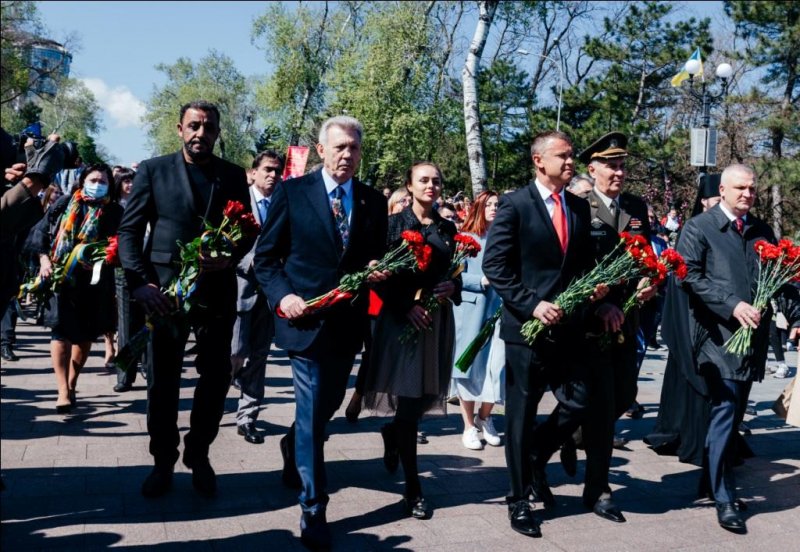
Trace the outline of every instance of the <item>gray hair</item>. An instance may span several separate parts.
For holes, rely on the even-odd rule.
[[[585,181],[594,186],[594,179],[590,175],[583,173],[584,174],[577,175],[573,177],[567,187],[569,190],[573,190],[577,189],[579,182]]]
[[[756,174],[753,168],[744,164],[732,164],[725,168],[721,174],[721,185],[729,184],[733,175],[744,175],[750,177],[755,181]]]
[[[363,126],[356,118],[345,115],[340,115],[327,119],[321,126],[318,138],[319,143],[323,145],[327,145],[327,134],[330,127],[338,127],[347,130],[354,131],[358,136],[360,142],[362,141],[363,133]]]

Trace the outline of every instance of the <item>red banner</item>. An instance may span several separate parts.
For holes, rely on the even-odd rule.
[[[286,162],[282,178],[283,180],[287,180],[291,178],[296,178],[304,175],[309,152],[309,147],[305,146],[289,146],[287,151]]]

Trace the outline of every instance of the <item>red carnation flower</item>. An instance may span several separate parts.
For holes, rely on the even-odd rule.
[[[420,245],[424,242],[422,234],[419,232],[410,230],[406,230],[401,233],[401,238],[410,244],[415,245]]]

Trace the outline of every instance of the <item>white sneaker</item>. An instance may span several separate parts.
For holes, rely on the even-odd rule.
[[[776,371],[774,372],[773,377],[781,379],[788,377],[789,373],[788,366],[784,363],[780,363],[777,367]]]
[[[485,420],[481,419],[479,415],[475,415],[474,420],[475,426],[483,433],[483,437],[487,444],[494,446],[501,446],[501,439],[493,424],[491,415]]]
[[[767,369],[770,374],[774,374],[777,370],[778,368],[778,364],[769,364],[767,367]]]
[[[472,450],[483,450],[483,445],[479,435],[479,431],[477,427],[474,426],[467,429],[463,432],[462,438],[462,442],[465,448]]]

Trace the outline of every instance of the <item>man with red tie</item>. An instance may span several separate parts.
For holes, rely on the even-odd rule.
[[[484,274],[503,300],[501,336],[506,345],[507,370],[506,381],[506,455],[511,487],[507,500],[512,529],[527,536],[541,537],[540,521],[533,515],[529,496],[549,507],[555,501],[545,478],[545,467],[550,457],[582,422],[587,405],[582,342],[585,334],[583,311],[566,318],[554,300],[572,280],[593,266],[595,261],[590,238],[590,218],[588,202],[563,190],[574,174],[573,146],[570,138],[561,132],[549,131],[536,135],[530,148],[536,179],[523,189],[501,196],[495,220],[489,233],[483,261]],[[559,403],[546,421],[534,428],[539,401],[549,385]],[[549,327],[531,347],[520,335],[521,325],[534,317]],[[607,286],[598,286],[595,299],[607,293]]]

